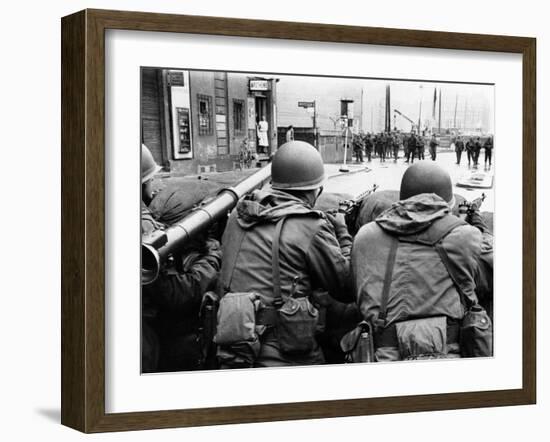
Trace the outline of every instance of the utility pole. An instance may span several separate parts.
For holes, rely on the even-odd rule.
[[[456,123],[457,110],[458,98],[458,94],[456,94],[455,103],[454,116],[453,125],[453,129],[455,129],[457,128]]]
[[[466,133],[467,129],[466,123],[467,121],[467,108],[468,106],[467,99],[465,100],[464,111],[464,120],[463,122],[464,130]]]
[[[313,103],[313,122],[314,142],[314,146],[318,151],[318,145],[317,126],[317,115],[316,100],[314,100]]]
[[[442,99],[441,87],[439,90],[439,105],[438,114],[439,112],[438,119],[438,134],[441,135],[441,97]]]
[[[391,113],[390,100],[390,86],[388,83],[386,86],[386,92],[385,113],[385,132],[391,132],[391,118],[390,111]]]
[[[364,110],[364,105],[363,107],[364,101],[364,96],[363,98],[364,90],[362,85],[361,88],[361,95],[360,110],[361,114],[359,126],[359,131],[361,132],[364,128],[363,129]]]
[[[371,107],[371,117],[370,130],[372,134],[374,132],[373,125],[374,108],[374,104],[372,104]]]
[[[422,105],[422,90],[423,86],[421,85],[419,86],[420,94],[419,112],[418,123],[418,134],[420,137],[421,133],[421,123]]]

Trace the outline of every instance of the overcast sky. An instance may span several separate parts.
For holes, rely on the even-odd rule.
[[[376,80],[274,75],[281,80],[277,83],[278,125],[311,126],[311,114],[296,105],[298,101],[317,101],[318,126],[324,129],[331,129],[340,113],[340,98],[354,99],[354,113],[357,126],[365,131],[383,131],[384,123],[385,87],[390,84],[391,102],[391,123],[393,128],[395,122],[398,129],[409,131],[412,125],[405,119],[395,114],[393,110],[397,109],[416,123],[419,117],[420,103],[422,102],[421,116],[423,125],[437,125],[438,119],[439,103],[436,104],[434,121],[434,90],[437,90],[437,101],[441,90],[441,128],[456,126],[460,128],[480,128],[485,132],[494,133],[494,87],[490,85],[480,85],[421,82]]]

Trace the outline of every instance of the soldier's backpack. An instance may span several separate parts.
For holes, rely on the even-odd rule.
[[[485,357],[492,356],[493,333],[491,320],[484,308],[479,304],[476,297],[470,297],[465,294],[460,275],[442,244],[443,239],[456,228],[467,223],[456,216],[449,214],[433,223],[428,232],[422,232],[418,234],[398,237],[392,236],[392,242],[388,256],[379,315],[375,325],[376,330],[383,330],[386,324],[387,306],[397,250],[400,241],[418,243],[435,248],[461,298],[462,303],[466,310],[465,314],[459,326],[458,336],[462,357]]]

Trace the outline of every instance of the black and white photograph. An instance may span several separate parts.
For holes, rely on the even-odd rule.
[[[141,373],[427,360],[493,356],[493,228],[495,175],[494,84],[240,72],[206,71],[181,68],[141,67]]]

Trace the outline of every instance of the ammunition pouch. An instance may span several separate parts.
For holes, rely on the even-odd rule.
[[[316,338],[315,338],[319,317],[319,312],[315,306],[311,303],[307,297],[289,297],[278,311],[277,332],[278,343],[282,352],[288,354],[303,354],[311,352],[316,347]]]
[[[219,345],[230,345],[239,342],[252,342],[258,339],[258,335],[256,329],[256,313],[259,308],[260,302],[258,294],[246,292],[244,293],[227,293],[220,301],[217,317],[217,329],[214,341]]]
[[[345,355],[345,363],[351,363],[374,362],[374,344],[371,326],[367,321],[363,321],[356,326],[356,328],[344,335],[340,342],[340,346]]]
[[[493,355],[493,335],[492,322],[486,311],[479,305],[474,305],[468,310],[463,319],[461,325],[460,335],[461,353],[462,357],[489,357]]]
[[[236,368],[252,367],[260,351],[260,345],[258,332],[262,327],[256,325],[256,315],[260,306],[260,298],[257,293],[246,292],[242,293],[226,293],[220,301],[217,317],[217,328],[214,342],[218,345],[217,356],[221,366],[229,366]]]

